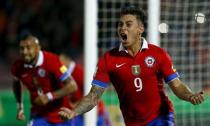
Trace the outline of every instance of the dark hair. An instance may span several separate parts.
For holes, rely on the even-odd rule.
[[[120,16],[127,15],[127,14],[136,15],[136,18],[140,21],[141,21],[144,26],[146,26],[145,21],[146,15],[145,17],[145,12],[140,8],[136,7],[133,5],[128,5],[121,8]]]
[[[30,33],[24,33],[26,34],[21,34],[19,40],[20,41],[27,40],[28,39],[32,39],[35,43],[39,44],[39,41],[37,37]]]

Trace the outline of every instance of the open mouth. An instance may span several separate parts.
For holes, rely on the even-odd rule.
[[[123,33],[119,35],[121,36],[121,37],[124,41],[127,40],[127,35]]]

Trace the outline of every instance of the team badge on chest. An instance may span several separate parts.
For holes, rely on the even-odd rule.
[[[147,66],[148,67],[153,67],[155,62],[155,58],[151,56],[149,56],[145,58],[145,63]]]
[[[45,77],[46,71],[44,69],[40,68],[38,71],[38,75],[41,77]]]
[[[140,75],[141,69],[140,70],[140,65],[133,65],[131,66],[132,72],[132,74],[136,76]]]

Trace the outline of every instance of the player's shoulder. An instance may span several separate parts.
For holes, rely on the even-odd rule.
[[[108,51],[103,55],[108,56],[106,55],[110,56],[116,56],[120,54],[119,48],[118,47],[114,47],[116,48],[113,48]]]
[[[150,43],[148,44],[148,48],[156,53],[166,53],[166,51],[162,48],[154,44]]]
[[[150,43],[148,45],[149,50],[150,49],[162,50],[162,48],[154,44]]]
[[[47,51],[42,51],[43,53],[44,59],[47,60],[53,60],[51,61],[59,59],[58,55],[54,53]]]
[[[18,59],[14,61],[12,65],[12,68],[19,68],[24,65],[24,61],[20,59]]]
[[[18,60],[15,60],[11,66],[11,72],[14,73],[15,73],[22,70],[24,65],[24,61],[20,59],[16,59]]]
[[[49,57],[57,57],[57,55],[51,52],[47,51],[42,51],[44,56]]]

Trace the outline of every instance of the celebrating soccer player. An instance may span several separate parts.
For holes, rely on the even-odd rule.
[[[122,8],[118,28],[118,33],[121,44],[118,48],[115,48],[105,53],[104,56],[99,59],[96,72],[92,82],[92,87],[88,95],[84,97],[80,103],[73,110],[63,107],[59,113],[63,119],[69,119],[86,112],[92,109],[97,103],[103,93],[110,84],[112,84],[116,90],[120,102],[120,106],[126,126],[171,126],[175,125],[174,120],[174,111],[171,102],[165,94],[163,87],[165,81],[176,95],[181,99],[190,102],[195,105],[202,103],[204,101],[203,92],[194,93],[179,79],[179,75],[173,67],[171,58],[164,49],[148,43],[142,36],[145,28],[145,15],[142,10],[133,6],[127,6],[129,7]]]
[[[32,105],[31,110],[31,120],[29,123],[30,126],[62,126],[67,125],[71,126],[72,122],[71,120],[67,121],[61,120],[58,114],[60,107],[66,107],[71,108],[67,95],[76,91],[77,87],[75,82],[72,77],[68,75],[67,69],[60,61],[58,56],[52,53],[46,51],[42,51],[40,46],[39,41],[34,35],[29,34],[22,37],[19,44],[20,50],[21,58],[14,63],[11,69],[11,72],[14,77],[13,91],[14,91],[17,102],[18,109],[17,116],[17,120],[24,120],[25,116],[24,117],[23,105],[21,99],[21,84],[25,85],[29,91]]]

